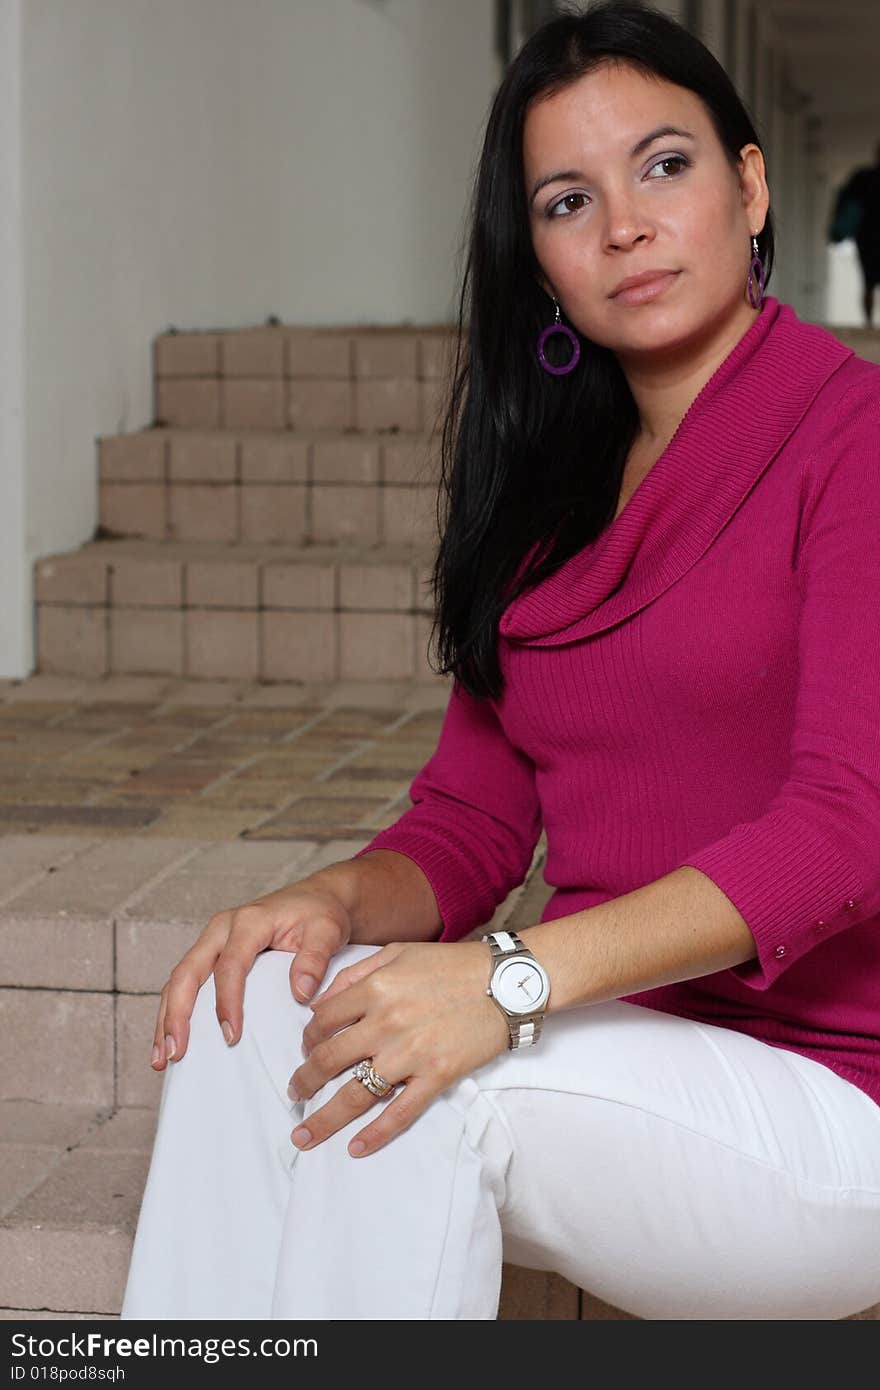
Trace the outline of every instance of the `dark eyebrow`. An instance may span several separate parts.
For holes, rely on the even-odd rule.
[[[634,158],[640,154],[657,139],[667,136],[675,136],[693,140],[697,138],[690,132],[673,126],[666,125],[657,128],[638,141],[630,151],[630,157]],[[548,184],[558,181],[565,181],[573,179],[581,179],[585,177],[579,170],[564,170],[549,175],[538,180],[531,193],[530,204],[532,204],[539,191]]]

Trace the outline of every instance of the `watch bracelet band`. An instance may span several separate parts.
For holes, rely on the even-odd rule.
[[[533,959],[533,954],[514,930],[498,930],[495,934],[484,934],[481,939],[489,944],[491,952],[490,979],[498,960],[519,955],[526,955]],[[512,1017],[507,1011],[502,1009],[507,1020],[510,1035],[508,1046],[510,1050],[532,1045],[539,1039],[544,1018],[543,1013],[531,1016]],[[513,943],[512,948],[505,950],[496,938],[507,938]]]

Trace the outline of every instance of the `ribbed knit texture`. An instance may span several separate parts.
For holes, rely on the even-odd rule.
[[[477,700],[454,683],[436,751],[410,785],[411,808],[359,852],[388,847],[419,864],[434,889],[444,926],[440,940],[456,941],[484,923],[528,871],[542,826],[548,838],[544,880],[554,888],[541,921],[574,914],[691,864],[712,879],[742,913],[755,939],[757,957],[731,970],[619,998],[632,1003],[724,1026],[816,1059],[880,1102],[880,397],[880,366],[862,360],[824,328],[801,321],[790,306],[768,295],[760,313],[693,401],[667,447],[614,522],[548,579],[509,604],[501,618],[499,654],[506,688],[498,701]]]

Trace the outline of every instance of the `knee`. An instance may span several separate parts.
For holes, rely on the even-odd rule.
[[[251,1007],[286,1005],[302,1011],[305,1021],[312,1016],[308,1008],[293,996],[290,986],[290,969],[296,953],[268,948],[257,955],[244,980],[242,1007],[246,1016]],[[190,1020],[191,1037],[211,1029],[219,1029],[214,976],[212,972],[200,987],[195,998]],[[341,969],[364,959],[382,948],[374,945],[350,944],[330,958],[325,976],[318,989],[324,989]]]
[[[369,957],[382,949],[380,945],[357,943],[349,943],[333,956],[329,961],[323,986],[328,985],[339,971],[355,964]]]

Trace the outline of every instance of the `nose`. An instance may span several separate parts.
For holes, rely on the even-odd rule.
[[[649,242],[653,235],[653,228],[639,208],[634,200],[618,195],[614,200],[606,202],[606,212],[604,228],[605,244],[608,249],[627,248],[641,241]]]
[[[648,243],[651,239],[651,232],[635,228],[630,224],[620,223],[609,229],[606,238],[606,247],[611,250],[626,248],[642,243]]]

